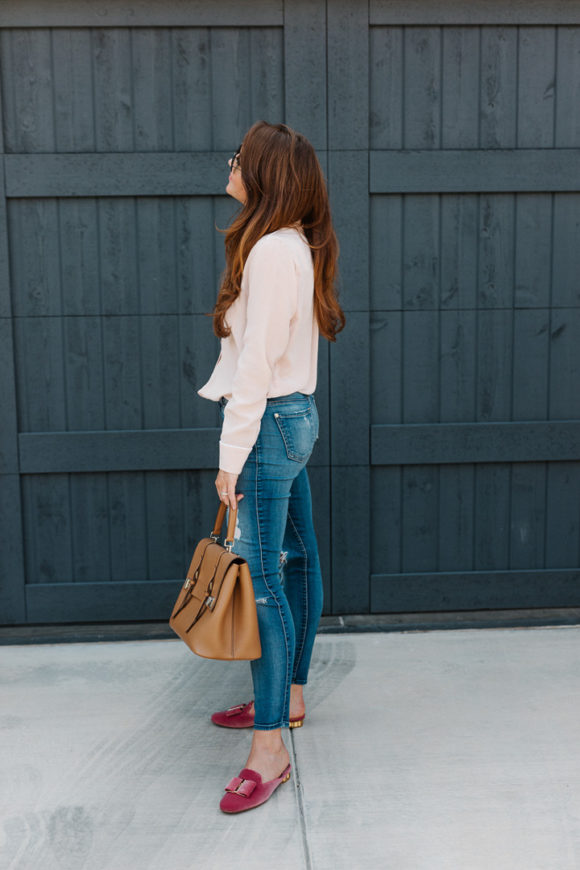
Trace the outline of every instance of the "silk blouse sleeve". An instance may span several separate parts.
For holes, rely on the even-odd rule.
[[[246,321],[241,350],[232,384],[232,396],[225,406],[219,449],[219,469],[239,474],[257,439],[276,362],[282,357],[288,345],[291,320],[297,308],[298,284],[296,267],[290,248],[279,238],[267,236],[258,241],[248,256],[244,269],[248,290]]]

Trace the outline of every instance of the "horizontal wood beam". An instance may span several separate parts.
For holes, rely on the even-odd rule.
[[[567,461],[580,459],[580,421],[572,421],[416,424],[394,425],[371,425],[371,464],[375,466],[421,464],[442,464],[545,461]]]
[[[8,197],[49,197],[163,195],[209,195],[224,194],[227,181],[227,159],[232,155],[224,152],[182,153],[104,153],[7,155],[5,159],[6,193]]]
[[[466,150],[370,151],[370,193],[518,192],[561,191],[571,192],[580,190],[580,149],[476,149]]]
[[[154,196],[225,195],[228,174],[227,161],[231,156],[230,152],[213,152],[163,153],[85,153],[9,155],[5,156],[6,196],[13,198],[107,196]],[[327,155],[323,152],[317,154],[326,172]]]
[[[136,582],[132,581],[87,583],[51,583],[27,584],[25,588],[28,621],[32,623],[53,623],[110,621],[113,613],[116,620],[129,621],[160,619],[165,615],[168,621],[183,580],[177,580]],[[187,568],[184,564],[184,578]]]
[[[491,26],[504,25],[563,25],[580,23],[580,5],[574,0],[512,0],[508,3],[503,0],[440,0],[436,3],[431,0],[370,0],[369,16],[371,25],[487,25]]]
[[[452,605],[454,611],[505,608],[533,608],[540,602],[542,607],[575,607],[580,605],[580,569],[552,569],[527,571],[523,570],[384,574],[371,574],[371,613],[390,612],[414,612],[420,607],[421,611],[448,611]]]
[[[48,3],[44,0],[19,0],[13,3],[4,2],[0,4],[0,27],[36,28],[55,27],[149,27],[153,26],[166,27],[186,26],[191,27],[228,26],[275,26],[283,24],[283,0],[254,0],[247,2],[231,0],[173,0],[170,4],[164,0],[89,0],[52,0]]]
[[[27,474],[97,472],[218,469],[218,447],[220,428],[204,427],[194,429],[128,430],[42,433],[23,433],[18,436],[19,448],[20,473]],[[309,462],[310,466],[322,465],[322,461],[313,456]]]

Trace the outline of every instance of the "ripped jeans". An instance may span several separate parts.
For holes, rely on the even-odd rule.
[[[319,422],[314,396],[296,392],[291,394],[268,399],[257,440],[238,478],[235,492],[245,494],[239,503],[233,551],[247,560],[254,585],[262,650],[262,657],[251,662],[255,707],[255,730],[271,730],[289,725],[290,684],[306,684],[316,632],[322,611],[322,581],[317,542],[313,525],[311,495],[306,465],[318,436]],[[219,402],[223,418],[226,399],[222,398]]]

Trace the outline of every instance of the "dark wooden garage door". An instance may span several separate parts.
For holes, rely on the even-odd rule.
[[[226,226],[234,208],[223,192],[227,158],[256,118],[289,122],[312,138],[327,173],[341,245],[342,301],[349,323],[334,347],[321,340],[318,397],[322,434],[310,464],[328,613],[450,610],[579,605],[580,549],[580,11],[576,4],[381,2],[303,0],[234,2],[103,2],[21,0],[1,4],[0,344],[2,412],[0,423],[0,609],[4,624],[163,618],[171,605],[196,537],[213,522],[219,417],[215,408],[194,393],[208,376],[219,349],[209,320],[222,263],[222,239],[214,226]]]

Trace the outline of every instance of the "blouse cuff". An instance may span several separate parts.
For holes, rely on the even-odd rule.
[[[231,473],[240,474],[245,463],[253,447],[248,448],[224,443],[220,439],[219,446],[219,469]]]

